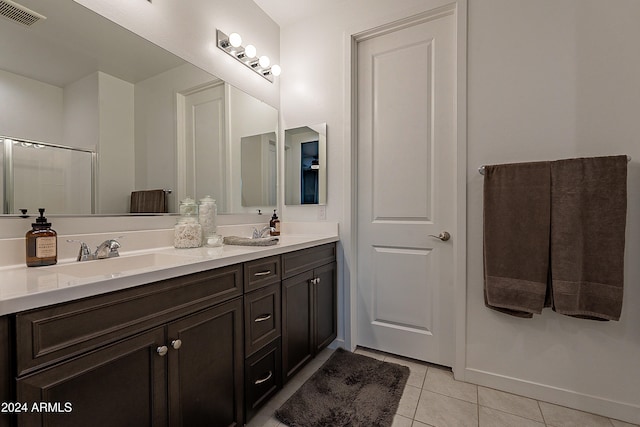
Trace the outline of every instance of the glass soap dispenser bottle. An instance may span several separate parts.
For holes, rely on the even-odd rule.
[[[32,230],[28,231],[25,236],[26,244],[26,263],[28,267],[53,265],[57,263],[57,233],[51,229],[51,225],[44,216],[45,208],[39,208],[40,215],[32,225]]]

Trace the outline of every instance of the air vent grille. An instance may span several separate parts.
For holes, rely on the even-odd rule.
[[[0,15],[12,21],[26,26],[30,26],[42,19],[46,19],[46,17],[10,0],[0,0]]]

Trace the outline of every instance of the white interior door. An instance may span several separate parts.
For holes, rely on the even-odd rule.
[[[179,157],[184,156],[184,161],[179,161],[178,180],[178,200],[188,196],[197,200],[205,196],[209,195],[216,199],[219,212],[226,212],[226,196],[225,192],[226,184],[225,110],[224,85],[220,83],[216,83],[209,86],[198,88],[180,95],[178,108],[179,130],[178,147]]]
[[[358,317],[357,344],[363,346],[448,366],[453,364],[454,345],[453,310],[453,247],[457,236],[442,240],[434,236],[451,231],[454,225],[455,175],[455,148],[456,50],[454,9],[425,20],[357,42],[357,102],[358,216],[357,235]]]

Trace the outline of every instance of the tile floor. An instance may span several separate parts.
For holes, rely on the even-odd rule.
[[[357,353],[410,367],[410,375],[397,411],[392,427],[447,427],[451,426],[468,427],[632,427],[636,425],[552,404],[454,380],[453,375],[449,370],[431,365],[404,359],[385,353],[358,348]],[[333,350],[325,349],[280,391],[249,423],[247,427],[286,427],[274,418],[272,414],[328,359]]]

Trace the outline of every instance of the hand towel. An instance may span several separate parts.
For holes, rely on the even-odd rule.
[[[130,208],[131,213],[167,213],[166,198],[166,191],[159,189],[155,190],[134,191],[131,193]]]
[[[551,193],[551,268],[553,299],[553,307],[556,312],[568,315],[603,320],[619,320],[622,305],[624,276],[624,256],[627,198],[627,156],[605,157],[571,159],[552,162],[551,167],[552,182]]]
[[[486,166],[484,180],[484,246],[485,304],[490,308],[520,317],[532,317],[532,313],[540,313],[545,305],[545,296],[547,292],[549,257],[550,183],[550,162],[523,163]]]

